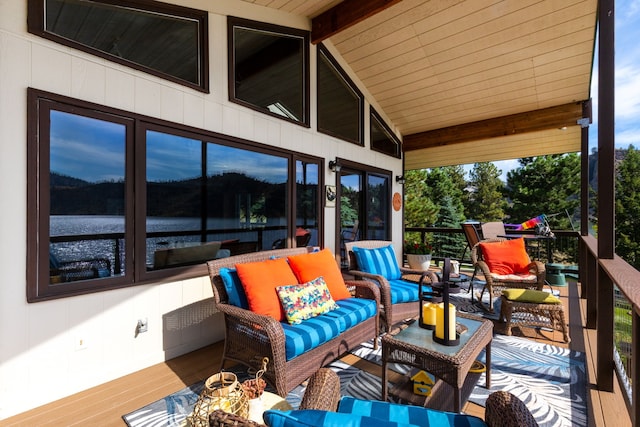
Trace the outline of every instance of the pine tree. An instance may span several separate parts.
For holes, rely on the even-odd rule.
[[[616,198],[615,202],[616,212],[615,220],[616,224],[616,243],[615,252],[635,268],[640,269],[640,153],[631,145],[628,149],[625,158],[619,163],[616,178]]]
[[[438,255],[444,257],[459,258],[466,244],[466,239],[463,234],[453,233],[443,233],[438,235],[436,244],[438,249]],[[436,225],[441,227],[456,228],[460,228],[460,224],[465,220],[462,211],[462,206],[457,207],[454,202],[451,196],[445,196],[442,201],[440,211]]]
[[[468,194],[466,208],[466,217],[483,222],[494,221],[503,221],[505,214],[506,202],[503,195],[503,182],[499,179],[501,172],[493,163],[475,163],[473,168],[470,172],[470,185],[472,189]]]
[[[555,215],[549,219],[553,229],[572,229],[566,213],[573,214],[580,206],[580,157],[575,153],[561,155],[551,155],[520,159],[521,167],[507,173],[507,189],[506,193],[511,203],[507,210],[512,222],[519,223],[541,214]]]

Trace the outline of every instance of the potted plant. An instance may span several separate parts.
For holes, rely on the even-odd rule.
[[[404,250],[410,268],[417,270],[428,270],[431,260],[433,247],[428,242],[414,241],[405,241]]]

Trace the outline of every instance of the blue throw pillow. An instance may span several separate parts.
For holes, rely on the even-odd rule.
[[[393,280],[400,279],[402,275],[396,258],[394,250],[392,245],[381,247],[382,248],[368,249],[353,246],[353,250],[360,270],[368,273],[380,275],[389,280]]]
[[[250,309],[247,298],[236,269],[225,268],[221,268],[219,272],[225,287],[228,296],[229,304],[246,309]]]
[[[318,410],[298,410],[288,411],[266,410],[263,415],[263,419],[268,427],[298,427],[302,426],[325,427],[419,427],[416,425],[391,422],[376,418]]]
[[[486,423],[481,419],[474,416],[442,411],[415,406],[378,401],[364,400],[359,399],[348,396],[343,396],[340,401],[338,409],[338,413],[348,414],[355,417],[372,417],[383,421],[399,423],[413,424],[425,427],[435,426],[440,427],[452,426],[453,427],[487,427]]]

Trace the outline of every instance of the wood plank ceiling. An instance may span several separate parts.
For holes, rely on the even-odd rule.
[[[380,109],[402,135],[406,169],[507,159],[580,150],[580,128],[578,120],[591,112],[581,107],[589,100],[596,24],[597,0],[376,0],[365,2],[357,0],[243,0],[248,2],[311,18],[313,27],[312,40],[331,42],[372,96]],[[563,111],[561,115],[547,113]]]

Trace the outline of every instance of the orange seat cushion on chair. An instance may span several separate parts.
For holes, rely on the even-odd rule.
[[[306,254],[296,255],[288,257],[289,264],[298,279],[299,283],[304,283],[309,282],[321,276],[323,277],[334,301],[349,298],[352,296],[347,288],[343,276],[332,253],[328,248],[323,250]]]
[[[531,262],[525,248],[524,238],[518,238],[516,239],[508,240],[497,242],[483,242],[479,243],[482,253],[483,260],[486,262],[491,272],[499,275],[518,274],[529,274],[528,266]]]
[[[276,258],[259,262],[243,263],[236,264],[237,273],[246,295],[250,310],[256,313],[270,316],[279,321],[286,319],[285,313],[282,307],[276,288],[280,286],[297,284],[298,282],[286,259],[282,258]]]

